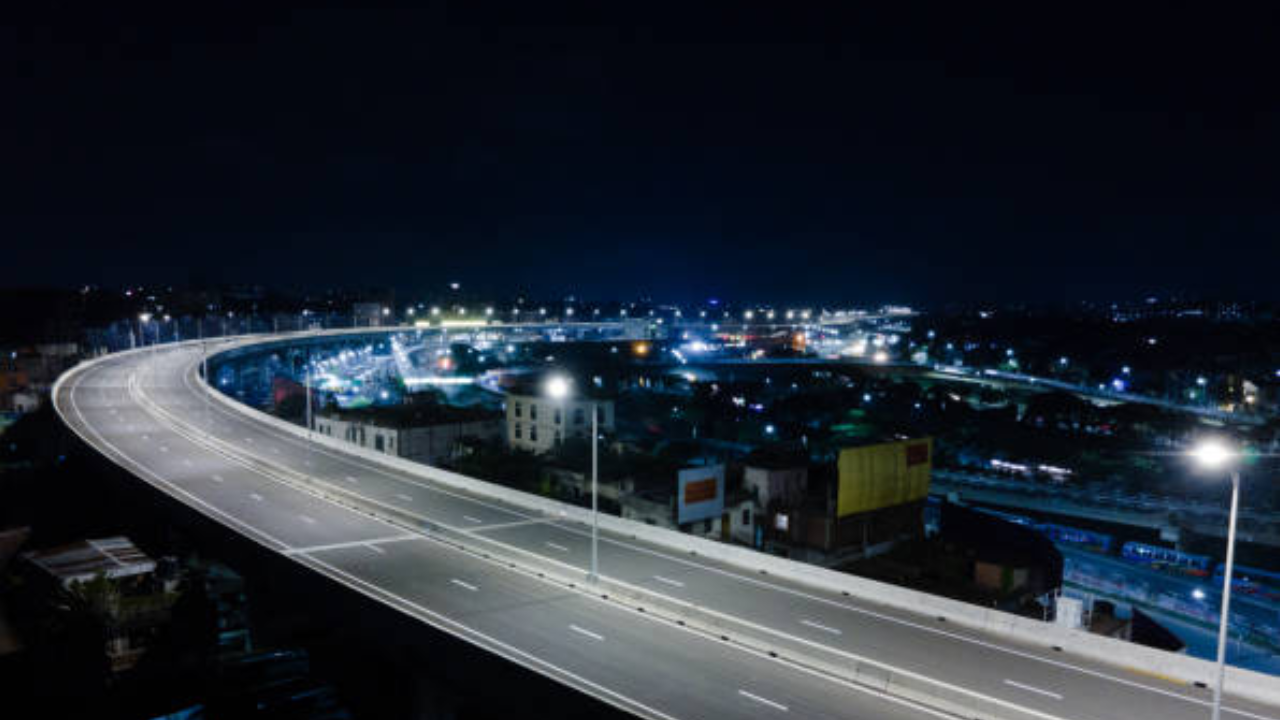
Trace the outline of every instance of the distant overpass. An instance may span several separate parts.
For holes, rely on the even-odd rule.
[[[1163,497],[1136,497],[1076,488],[1050,488],[1035,483],[989,477],[973,473],[934,469],[932,480],[932,489],[940,493],[957,492],[964,500],[1151,529],[1179,528],[1193,530],[1200,535],[1225,539],[1227,523],[1226,508]],[[1280,548],[1280,517],[1271,512],[1244,509],[1239,512],[1239,540]]]

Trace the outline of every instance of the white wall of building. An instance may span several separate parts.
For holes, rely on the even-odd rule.
[[[567,399],[555,400],[544,396],[510,394],[506,401],[506,436],[509,447],[539,453],[547,452],[565,439],[576,437],[589,438],[591,433],[591,405],[596,404],[599,410],[599,428],[602,433],[611,433],[614,426],[614,404],[612,400]]]
[[[460,440],[470,437],[493,439],[501,436],[503,426],[500,420],[488,420],[409,427],[387,427],[326,416],[318,416],[314,419],[315,429],[317,433],[349,442],[382,453],[433,465],[450,458]]]

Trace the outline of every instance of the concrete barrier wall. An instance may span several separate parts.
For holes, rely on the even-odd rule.
[[[1181,682],[1213,685],[1216,667],[1211,662],[1178,654],[1170,653],[871,580],[629,520],[602,514],[598,519],[601,530],[632,537],[679,553],[694,553],[740,567],[751,572],[764,571],[774,576],[833,593],[845,593],[862,600],[943,619],[962,627],[991,633],[1042,649],[1052,648],[1104,663]],[[203,385],[204,391],[222,405],[289,433],[420,478],[531,511],[590,525],[590,510],[381,453],[318,434],[258,411]],[[1227,693],[1264,703],[1280,705],[1280,678],[1228,666],[1225,680]],[[235,343],[235,347],[262,342],[264,338],[247,338]]]

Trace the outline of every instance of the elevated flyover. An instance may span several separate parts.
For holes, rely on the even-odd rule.
[[[154,488],[264,546],[356,592],[638,716],[657,718],[786,717],[916,718],[936,717],[1077,719],[1132,718],[1189,719],[1207,716],[1209,664],[1106,640],[611,517],[601,517],[601,579],[588,583],[589,541],[586,511],[320,437],[234,402],[204,385],[198,371],[206,348],[190,342],[106,356],[80,365],[60,378],[53,393],[58,414],[85,442]],[[1280,720],[1278,679],[1231,669],[1226,717]],[[211,352],[289,337],[209,341]]]

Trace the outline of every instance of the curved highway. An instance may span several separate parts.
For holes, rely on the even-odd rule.
[[[639,716],[655,718],[953,718],[938,707],[978,717],[1086,720],[1153,718],[1177,720],[1207,717],[1209,691],[952,626],[898,607],[889,608],[606,533],[601,536],[601,586],[581,582],[589,560],[589,535],[576,523],[472,494],[384,462],[305,440],[251,411],[236,410],[212,399],[198,372],[203,352],[199,344],[121,353],[81,365],[60,378],[53,397],[61,418],[88,444],[158,490],[265,546],[347,586],[436,627]],[[1229,696],[1224,717],[1280,720],[1280,710]],[[627,587],[649,607],[609,594],[607,587]],[[231,347],[236,341],[209,342],[210,351]],[[734,643],[712,627],[732,628]],[[686,607],[706,608],[694,622]]]

